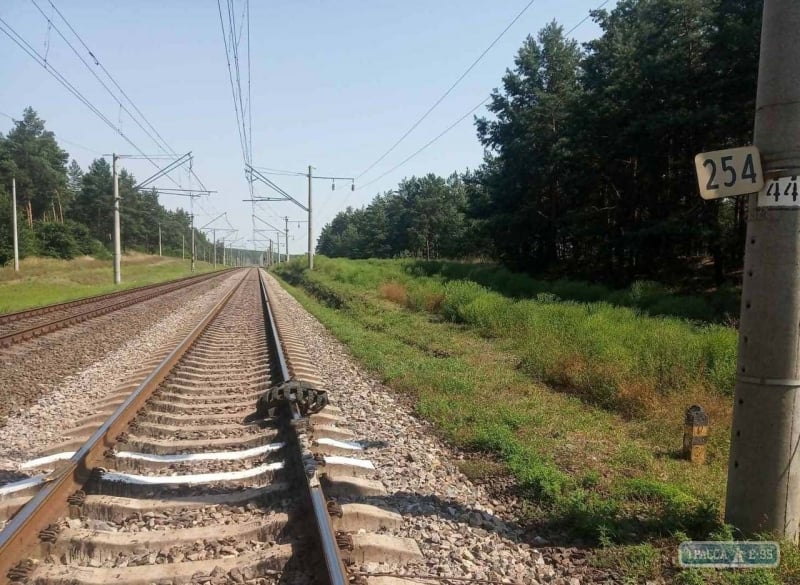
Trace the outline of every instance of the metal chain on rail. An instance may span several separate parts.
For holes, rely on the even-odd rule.
[[[38,537],[41,542],[53,544],[57,541],[59,533],[61,532],[61,525],[57,523],[52,523],[44,529],[39,532]]]
[[[328,499],[326,504],[329,515],[332,517],[343,518],[343,509],[341,505],[337,501],[332,499]]]
[[[26,559],[21,561],[11,569],[8,571],[7,576],[11,583],[25,583],[35,567],[34,561],[30,559]]]
[[[79,506],[83,506],[85,502],[86,498],[86,493],[82,490],[78,490],[66,498],[69,505]]]
[[[296,404],[300,413],[304,417],[322,410],[328,403],[328,396],[327,391],[318,389],[307,383],[301,381],[291,380],[272,387],[265,392],[257,401],[257,411],[260,416],[273,417],[279,408],[292,404]]]
[[[69,518],[80,518],[83,512],[83,508],[86,498],[86,493],[82,490],[77,490],[67,497],[67,502],[69,506],[68,513]]]
[[[336,531],[335,536],[336,542],[339,549],[348,551],[352,551],[354,548],[354,544],[353,540],[352,535],[346,532],[342,531]]]

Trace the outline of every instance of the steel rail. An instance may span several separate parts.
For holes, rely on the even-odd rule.
[[[347,571],[342,559],[322,488],[315,476],[310,479],[304,472],[302,452],[298,448],[295,454],[299,468],[299,473],[303,476],[313,510],[327,571],[328,578],[331,585],[348,585],[349,581]],[[263,273],[259,268],[259,277],[262,293],[262,300],[268,319],[269,325],[275,344],[275,353],[281,368],[282,377],[284,382],[290,381],[291,377],[283,350],[278,329],[270,307],[269,296]],[[296,404],[292,404],[291,410],[293,423],[298,422],[301,418],[299,411]],[[294,443],[298,446],[296,425],[292,424],[291,428],[296,437]]]
[[[47,334],[51,332],[149,300],[161,295],[219,276],[227,271],[221,271],[160,283],[99,296],[57,305],[52,305],[31,311],[31,313],[9,321],[12,322],[21,319],[94,302],[100,302],[120,296],[130,297],[116,303],[92,309],[47,322],[34,325],[28,328],[0,335],[0,348],[7,348],[17,343]],[[19,315],[23,312],[8,314]],[[54,309],[45,311],[49,307]],[[0,320],[0,323],[9,322]],[[41,313],[33,313],[41,310]]]
[[[232,270],[230,267],[229,269],[174,279],[168,281],[155,283],[108,293],[80,298],[60,303],[56,303],[35,308],[0,314],[0,325],[31,317],[37,316],[58,310],[62,310],[94,302],[97,302],[146,290],[152,288],[193,280],[201,280],[213,275]]]
[[[18,562],[35,555],[39,545],[39,533],[50,525],[52,521],[65,515],[68,509],[67,498],[76,491],[80,490],[90,478],[93,470],[103,462],[105,452],[114,445],[116,436],[123,431],[160,384],[166,379],[172,369],[222,310],[247,278],[248,270],[237,284],[218,302],[204,318],[148,376],[70,459],[49,476],[43,488],[24,505],[0,533],[0,584],[9,583],[8,573]]]

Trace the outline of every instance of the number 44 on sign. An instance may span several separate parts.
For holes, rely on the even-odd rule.
[[[773,178],[769,181],[765,188],[759,192],[757,204],[759,208],[768,207],[777,208],[796,207],[800,207],[800,196],[799,198],[797,175]]]
[[[766,184],[761,165],[760,153],[755,146],[749,146],[697,154],[695,158],[695,164],[700,192],[704,199],[715,199],[758,192],[757,203],[758,208],[800,208],[800,188],[798,184],[798,174],[772,177]]]

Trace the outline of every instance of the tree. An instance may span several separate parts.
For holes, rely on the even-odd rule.
[[[104,158],[94,159],[81,179],[81,187],[73,204],[73,218],[89,227],[93,236],[106,245],[111,246],[113,227],[113,183],[111,166]]]
[[[45,130],[45,123],[31,107],[25,109],[23,119],[14,123],[14,127],[5,138],[0,134],[0,181],[9,185],[12,177],[16,177],[18,200],[26,216],[28,225],[32,227],[34,219],[49,219],[63,221],[65,207],[69,206],[66,165],[68,154],[59,147],[52,132]]]
[[[67,168],[68,155],[58,145],[53,134],[45,129],[44,123],[31,108],[26,108],[22,121],[17,121],[7,137],[0,135],[0,263],[6,263],[12,256],[11,204],[8,186],[14,176],[17,182],[18,205],[27,221],[20,222],[20,256],[36,253],[63,258],[71,258],[78,254],[105,256],[112,243],[113,221],[113,186],[111,165],[104,159],[95,159],[85,173],[74,159]],[[122,239],[123,248],[155,252],[158,244],[158,225],[162,226],[163,248],[175,254],[180,253],[182,238],[190,235],[191,218],[184,210],[168,211],[160,204],[157,192],[153,190],[144,192],[134,189],[137,180],[123,168],[119,174]],[[196,233],[198,245],[208,245],[204,234]]]
[[[0,185],[0,266],[13,261],[12,200],[11,195]],[[38,250],[35,236],[33,230],[23,221],[18,221],[18,233],[19,239],[18,246],[20,259],[28,256],[36,254]]]
[[[489,193],[488,211],[495,246],[504,260],[513,266],[528,270],[545,270],[558,260],[566,245],[562,227],[564,209],[569,205],[563,183],[570,153],[570,142],[566,138],[570,109],[580,95],[578,71],[581,55],[576,42],[564,37],[562,27],[553,22],[545,27],[535,39],[529,36],[517,54],[514,71],[508,70],[503,78],[503,90],[494,90],[488,109],[496,116],[493,120],[482,118],[476,121],[478,137],[487,150],[484,172]]]
[[[613,11],[595,11],[592,15],[603,31],[600,37],[586,44],[583,55],[554,22],[524,43],[515,60],[515,69],[505,73],[502,90],[495,90],[489,108],[493,116],[476,120],[477,133],[487,152],[479,177],[484,192],[470,192],[469,216],[483,222],[503,262],[530,272],[552,272],[624,283],[640,277],[685,281],[707,257],[713,261],[715,282],[722,283],[727,263],[740,266],[744,221],[743,201],[703,201],[697,196],[692,161],[695,152],[750,143],[754,105],[761,3],[742,0],[621,0]]]
[[[410,255],[428,258],[449,257],[453,258],[462,256],[466,246],[464,239],[466,232],[465,210],[467,188],[456,173],[447,179],[430,174],[423,177],[413,177],[402,180],[397,189],[378,196],[365,208],[357,210],[351,208],[339,213],[322,231],[317,246],[317,253],[333,257],[342,256],[352,258],[387,257]]]
[[[78,163],[73,158],[67,171],[67,189],[68,187],[70,201],[74,201],[77,197],[82,187],[83,171]]]

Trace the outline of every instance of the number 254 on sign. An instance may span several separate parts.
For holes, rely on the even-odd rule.
[[[748,194],[761,191],[764,185],[764,180],[759,150],[754,146],[736,148],[696,154],[695,164],[701,196],[705,199],[711,199]]]

